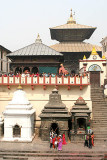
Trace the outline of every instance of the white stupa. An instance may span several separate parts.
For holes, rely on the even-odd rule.
[[[3,113],[4,115],[4,136],[3,140],[8,141],[32,141],[32,140],[34,136],[34,119],[35,111],[32,107],[32,106],[26,97],[26,93],[23,91],[21,86],[19,86],[17,91],[15,91],[13,97],[12,102],[11,100]]]

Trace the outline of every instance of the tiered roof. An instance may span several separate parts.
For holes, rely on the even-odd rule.
[[[56,44],[51,46],[52,49],[54,49],[59,52],[91,52],[92,51],[93,45],[89,43],[81,42],[60,42],[62,43],[58,43]],[[101,53],[101,47],[96,45],[94,45],[97,52],[100,51]]]
[[[57,88],[56,90],[55,88],[49,96],[49,101],[44,107],[44,108],[41,113],[39,117],[42,118],[54,118],[52,117],[57,118],[61,118],[59,117],[67,118],[71,116],[68,114],[68,109],[67,109],[65,104],[63,102],[62,104],[61,96],[58,92]]]
[[[84,25],[76,24],[76,22],[73,17],[72,12],[72,8],[71,10],[71,14],[69,19],[66,24],[50,28],[51,36],[51,38],[56,40],[60,42],[78,41],[81,41],[79,42],[86,40],[84,39],[89,39],[93,33],[95,31],[96,27],[88,26]]]

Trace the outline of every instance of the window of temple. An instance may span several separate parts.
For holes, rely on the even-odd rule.
[[[15,74],[20,73],[21,74],[22,73],[22,69],[19,67],[18,66],[15,70]]]
[[[33,67],[32,69],[32,73],[34,73],[34,74],[38,72],[38,68],[37,67]]]
[[[29,67],[25,67],[23,70],[24,73],[26,73],[30,72],[30,68]]]
[[[86,127],[86,119],[82,118],[78,118],[77,121],[77,125],[78,129],[84,129],[85,131]]]
[[[21,135],[21,130],[20,126],[16,125],[13,127],[13,137],[20,137]]]
[[[59,133],[59,128],[57,123],[52,123],[50,129],[50,130],[54,130],[52,131],[58,135]]]

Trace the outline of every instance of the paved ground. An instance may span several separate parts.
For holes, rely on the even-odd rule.
[[[50,149],[49,144],[49,142],[40,141],[42,140],[38,138],[35,138],[32,143],[24,143],[20,142],[22,143],[16,142],[2,142],[1,140],[0,145],[0,150],[9,150],[13,151],[11,150],[24,151],[43,151],[41,152],[46,151],[52,151],[52,150],[54,151],[53,147],[52,149]],[[95,146],[91,149],[90,149],[86,147],[85,148],[83,143],[73,143],[68,142],[67,145],[63,145],[62,150],[64,151],[68,151],[75,152],[73,151],[80,152],[88,152],[92,151],[90,152],[102,151],[106,153],[107,153],[107,141],[105,142],[95,142]]]

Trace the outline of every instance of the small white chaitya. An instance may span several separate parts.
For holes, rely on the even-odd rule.
[[[4,136],[3,140],[8,141],[32,141],[32,140],[34,136],[34,119],[35,111],[32,107],[32,106],[29,101],[28,101],[26,97],[26,93],[23,91],[21,86],[19,86],[17,91],[14,92],[14,95],[12,101],[11,100],[3,113],[4,115]]]

